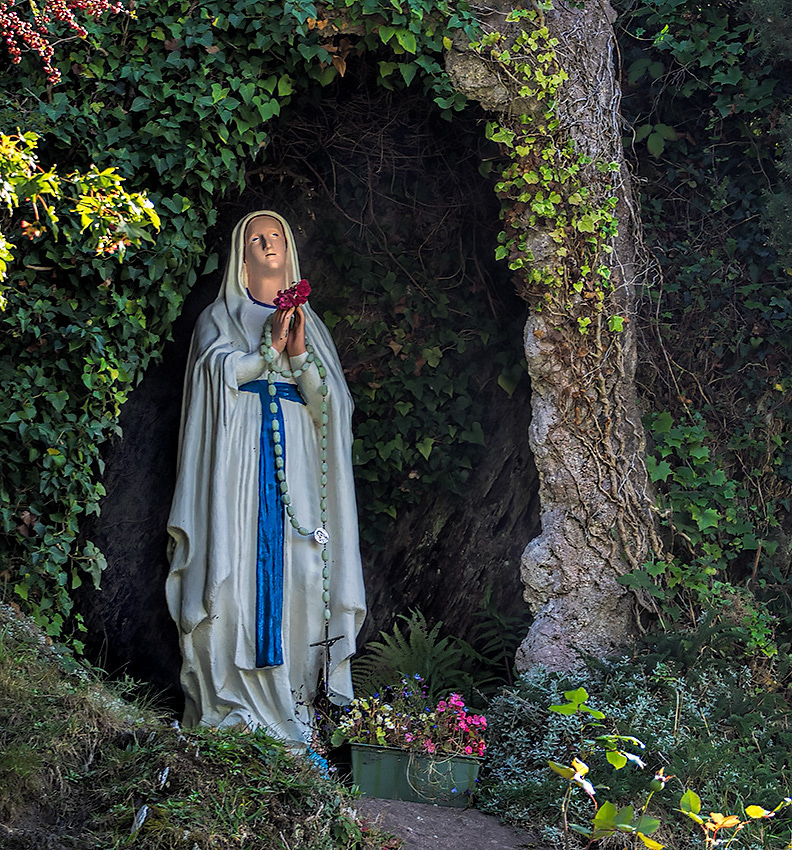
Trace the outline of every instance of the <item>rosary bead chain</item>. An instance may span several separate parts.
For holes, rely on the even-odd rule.
[[[291,525],[301,536],[314,538],[321,547],[322,571],[322,600],[324,604],[324,617],[326,624],[331,618],[330,605],[329,554],[326,547],[330,537],[326,533],[328,468],[327,457],[329,417],[327,399],[326,368],[310,343],[306,340],[307,361],[296,369],[282,369],[275,365],[276,353],[272,347],[271,320],[270,316],[264,325],[260,350],[267,364],[268,394],[272,398],[269,408],[272,415],[271,426],[275,457],[276,475],[285,511]],[[319,500],[321,527],[312,531],[300,524],[295,514],[288,491],[279,424],[276,417],[278,406],[275,400],[277,389],[275,385],[276,376],[287,378],[297,378],[310,368],[311,363],[316,364],[321,381],[320,390],[321,396],[319,434],[320,458],[320,485]]]

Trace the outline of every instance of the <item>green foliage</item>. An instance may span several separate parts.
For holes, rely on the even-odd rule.
[[[668,412],[648,417],[655,448],[646,456],[649,474],[658,491],[658,505],[670,534],[669,554],[665,560],[650,562],[619,580],[625,585],[647,591],[660,602],[663,613],[676,623],[685,619],[690,611],[709,610],[730,620],[737,631],[741,630],[747,650],[773,656],[775,652],[772,616],[756,602],[749,589],[732,586],[730,581],[748,573],[752,564],[757,568],[760,555],[773,556],[778,544],[766,536],[778,523],[773,502],[766,502],[761,506],[748,503],[752,493],[746,486],[728,475],[720,459],[713,457],[711,437],[699,413],[677,424]]]
[[[496,258],[507,259],[509,268],[517,273],[521,294],[537,303],[539,309],[555,302],[562,306],[561,312],[575,318],[580,334],[586,335],[593,320],[605,307],[606,292],[610,289],[610,271],[605,262],[617,229],[614,192],[606,176],[619,167],[614,163],[596,163],[576,152],[573,142],[566,137],[557,115],[557,99],[568,74],[560,65],[555,50],[557,39],[551,38],[539,9],[518,9],[508,13],[507,22],[520,22],[521,29],[514,40],[499,31],[490,32],[473,45],[479,53],[497,66],[502,74],[514,82],[523,113],[487,123],[487,137],[499,144],[508,161],[494,189],[503,202],[502,213],[506,228],[500,235]],[[611,332],[622,331],[624,316],[611,315],[603,328]],[[537,229],[542,235],[543,256],[535,256],[534,248]]]
[[[646,766],[640,757],[620,749],[625,742],[644,749],[645,745],[635,737],[613,734],[598,735],[592,739],[585,737],[590,729],[599,730],[606,715],[585,705],[588,695],[583,687],[564,694],[570,702],[561,706],[551,706],[549,710],[564,714],[589,714],[593,720],[581,716],[579,749],[582,755],[573,759],[570,767],[548,761],[551,770],[569,782],[561,809],[568,838],[568,829],[588,838],[587,848],[597,841],[619,834],[635,835],[634,847],[638,847],[638,840],[649,850],[663,850],[664,845],[649,837],[660,829],[661,821],[647,814],[655,794],[665,790],[666,785],[677,777],[665,775],[664,767],[659,768],[647,789],[643,801],[636,807],[630,804],[618,807],[608,800],[597,802],[597,790],[588,778],[590,768],[582,759],[587,758],[599,749],[605,753],[607,760],[615,770],[622,770],[630,761],[641,769]],[[741,830],[753,820],[772,818],[792,803],[792,799],[786,797],[771,811],[757,805],[745,807],[745,821],[738,816],[712,812],[706,822],[701,815],[701,799],[695,791],[688,789],[681,795],[679,811],[701,827],[705,847],[731,846]],[[591,826],[567,823],[568,804],[576,787],[582,788],[595,807],[594,817],[590,820]],[[718,836],[722,829],[733,830],[729,839]]]
[[[643,344],[656,354],[643,360],[639,378],[655,411],[669,411],[651,418],[654,446],[648,465],[664,509],[668,561],[655,560],[625,580],[653,597],[666,619],[699,619],[703,608],[712,607],[721,625],[743,631],[743,647],[772,655],[776,614],[786,620],[789,607],[785,589],[790,553],[785,540],[792,486],[789,433],[792,429],[792,388],[786,368],[790,347],[789,275],[767,238],[773,223],[770,207],[790,208],[778,127],[790,95],[787,53],[767,38],[769,17],[782,33],[787,19],[784,4],[761,0],[748,6],[722,0],[706,6],[669,0],[621,4],[621,46],[627,72],[624,107],[633,131],[627,138],[641,182],[644,234],[656,261],[643,310],[648,332]],[[788,241],[783,222],[775,246],[783,259]]]
[[[413,103],[407,115],[389,99],[381,104],[390,116],[388,128],[361,126],[358,133],[377,147],[371,160],[367,145],[356,143],[353,150],[337,152],[346,177],[338,181],[337,198],[350,218],[371,223],[366,230],[349,232],[348,223],[312,206],[322,220],[322,246],[314,249],[313,265],[322,264],[327,276],[342,283],[330,297],[321,292],[324,319],[339,342],[356,408],[353,451],[364,540],[374,546],[381,545],[389,522],[401,508],[423,499],[431,486],[461,497],[485,444],[484,426],[494,397],[515,389],[523,373],[517,341],[522,310],[510,291],[500,292],[487,249],[494,234],[481,227],[483,216],[470,196],[470,179],[487,191],[469,151],[455,148],[454,127],[443,124],[436,139],[428,138],[419,154],[400,145],[399,136],[432,117]],[[462,240],[470,240],[469,257],[460,255]],[[378,198],[375,215],[369,209],[372,193]],[[448,207],[457,208],[454,222],[448,222]],[[407,166],[401,157],[409,155],[416,163]],[[465,137],[476,145],[476,133]]]
[[[697,666],[683,673],[673,662],[658,663],[645,656],[627,657],[578,674],[560,674],[537,670],[521,676],[514,689],[494,699],[488,711],[488,763],[483,785],[483,808],[522,825],[540,829],[542,839],[554,847],[586,846],[586,839],[577,840],[563,825],[606,832],[643,833],[667,847],[680,849],[700,846],[692,823],[687,824],[675,813],[681,795],[693,787],[710,808],[724,812],[746,812],[749,818],[758,813],[743,808],[754,800],[775,801],[788,795],[787,749],[791,741],[788,726],[789,710],[780,694],[766,693],[747,669],[700,654]],[[789,817],[782,813],[765,822],[762,834],[751,833],[752,848],[784,848],[790,837]],[[587,781],[596,799],[611,801],[611,806],[592,824],[590,801],[584,792]],[[568,782],[562,783],[547,762],[553,761]],[[663,824],[656,832],[650,828],[655,820]],[[644,810],[651,797],[651,813]],[[567,714],[567,706],[578,708]]]
[[[101,325],[124,327],[127,338],[135,320],[145,327],[142,310],[109,287],[114,276],[123,271],[112,259],[153,240],[146,227],[159,227],[159,218],[144,193],[129,194],[113,168],[61,175],[38,167],[35,133],[20,136],[0,136],[0,163],[5,209],[0,221],[7,236],[13,235],[6,224],[19,214],[29,215],[33,222],[22,221],[21,228],[33,245],[6,251],[6,262],[13,264],[0,273],[12,282],[5,311],[0,314],[6,333],[5,356],[0,363],[5,458],[0,473],[0,503],[5,531],[17,536],[16,552],[28,562],[15,577],[7,568],[4,578],[15,578],[14,591],[51,635],[59,635],[71,607],[70,592],[89,576],[97,588],[105,560],[90,542],[75,550],[80,517],[97,511],[104,490],[96,481],[102,466],[98,451],[105,434],[116,431],[115,419],[131,380],[129,358],[140,358],[131,342],[103,333]],[[72,272],[71,286],[51,276],[55,269]],[[21,268],[16,255],[25,257]],[[14,558],[5,567],[16,567]]]
[[[353,680],[356,690],[364,694],[370,694],[389,684],[396,682],[403,676],[409,679],[419,675],[424,683],[430,698],[436,698],[454,688],[459,688],[459,683],[466,677],[463,668],[464,651],[457,638],[449,636],[441,636],[442,620],[430,628],[423,614],[417,610],[412,610],[410,616],[402,615],[397,617],[406,624],[406,635],[397,621],[390,634],[381,631],[379,641],[370,641],[366,646],[365,654],[358,658],[353,665]]]
[[[209,850],[237,847],[242,839],[251,847],[314,850],[360,850],[383,847],[384,836],[358,822],[351,810],[349,793],[337,783],[321,777],[306,759],[291,756],[283,746],[261,732],[207,729],[181,730],[149,707],[129,700],[126,687],[108,686],[93,671],[47,646],[41,633],[27,621],[15,617],[9,606],[0,605],[0,816],[5,846],[43,847],[55,841],[65,846],[88,850],[140,846],[153,849],[185,846]]]
[[[76,172],[62,177],[53,169],[45,172],[39,165],[36,153],[39,137],[34,133],[12,136],[0,134],[0,202],[5,208],[0,216],[0,222],[6,222],[18,211],[31,216],[33,222],[21,221],[21,230],[30,240],[37,239],[49,229],[54,239],[63,238],[84,253],[117,254],[121,262],[128,246],[139,247],[143,241],[154,241],[146,229],[149,225],[159,230],[160,220],[151,203],[143,193],[128,194],[122,180],[112,167],[101,172],[93,165],[84,175]],[[7,241],[9,235],[0,231],[0,311],[6,307],[3,285],[8,275],[8,267],[14,258],[12,242]]]
[[[514,655],[527,627],[523,617],[506,617],[495,610],[491,600],[491,589],[487,589],[477,621],[467,640],[443,633],[442,620],[431,626],[419,610],[412,610],[409,616],[399,615],[390,633],[380,632],[381,640],[368,642],[364,653],[353,661],[353,681],[357,692],[368,695],[394,684],[403,677],[412,678],[419,676],[429,697],[435,698],[453,691],[464,694],[470,702],[479,703],[482,694],[492,694],[505,684],[511,684]],[[404,629],[398,620],[404,621]]]
[[[0,365],[0,417],[7,446],[0,482],[3,522],[0,555],[17,598],[53,636],[61,634],[71,609],[70,594],[87,572],[97,585],[105,561],[92,543],[79,541],[79,519],[97,511],[102,494],[100,446],[117,431],[118,410],[149,363],[159,356],[184,297],[201,273],[217,269],[217,255],[207,252],[207,232],[215,224],[218,201],[244,189],[246,169],[265,156],[274,122],[298,95],[325,86],[345,72],[349,52],[375,51],[393,61],[379,66],[379,84],[391,89],[420,88],[446,115],[462,108],[465,99],[454,92],[438,60],[447,36],[459,30],[471,38],[473,18],[466,7],[420,1],[404,4],[352,0],[332,6],[217,2],[205,4],[150,2],[137,10],[137,17],[91,22],[88,39],[61,46],[65,82],[48,91],[35,57],[27,57],[16,70],[4,69],[1,85],[9,95],[0,110],[1,126],[33,128],[43,139],[40,154],[44,163],[67,163],[82,174],[74,188],[75,211],[57,210],[65,238],[55,240],[55,227],[14,250],[22,262],[8,275],[8,308],[0,319],[7,342]],[[121,267],[92,246],[137,244],[144,231],[133,230],[133,217],[116,243],[101,241],[118,229],[95,204],[118,189],[121,178],[131,193],[144,191],[166,223],[155,242],[127,252]],[[438,435],[423,432],[415,449],[427,462]],[[6,235],[19,233],[19,212],[11,205]],[[361,33],[352,40],[338,36],[341,23],[345,30]],[[12,249],[5,243],[0,253],[7,264]]]

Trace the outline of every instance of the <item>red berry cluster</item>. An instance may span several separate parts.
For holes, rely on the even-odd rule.
[[[15,9],[16,0],[0,0],[0,34],[14,65],[21,61],[23,47],[33,51],[41,58],[48,82],[54,84],[60,81],[62,75],[52,64],[54,49],[49,40],[50,34],[48,26],[53,20],[64,24],[82,38],[87,37],[87,31],[76,18],[73,11],[79,11],[96,18],[108,11],[117,13],[126,12],[121,3],[108,0],[43,0],[39,11],[32,11],[32,21],[23,20]]]
[[[51,61],[55,49],[46,39],[42,29],[46,30],[37,18],[35,27],[29,22],[21,19],[18,15],[7,2],[0,2],[0,32],[10,55],[12,63],[17,64],[21,61],[22,55],[21,47],[24,46],[32,50],[40,56],[49,82],[54,83],[60,81],[60,74],[53,66]]]
[[[25,220],[21,220],[20,226],[24,234],[31,240],[35,239],[43,233],[45,229],[41,223],[37,221],[31,223]]]

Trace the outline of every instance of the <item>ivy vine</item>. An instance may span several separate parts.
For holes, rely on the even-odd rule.
[[[6,311],[0,317],[8,339],[0,369],[0,426],[9,447],[0,474],[3,526],[0,546],[5,584],[53,637],[61,635],[72,607],[71,594],[87,574],[97,581],[105,562],[94,545],[79,539],[80,517],[96,511],[103,493],[100,445],[118,431],[118,410],[151,361],[158,358],[183,301],[199,275],[214,272],[219,258],[207,250],[207,235],[216,222],[216,201],[244,190],[251,163],[263,162],[279,120],[299,94],[326,86],[346,72],[348,60],[366,52],[378,54],[378,83],[386,89],[416,88],[448,116],[464,107],[465,97],[454,91],[440,64],[444,41],[456,32],[474,35],[474,18],[465,3],[350,0],[334,4],[258,2],[167,3],[156,0],[137,9],[136,16],[86,22],[87,39],[59,45],[62,83],[48,87],[36,56],[24,56],[19,67],[2,71],[2,86],[9,96],[0,109],[0,127],[26,127],[40,135],[43,169],[56,162],[83,173],[117,174],[132,191],[143,191],[167,224],[152,244],[126,245],[123,265],[105,253],[86,252],[79,241],[56,240],[52,229],[23,233],[19,211],[9,211],[6,249],[24,261],[9,265]],[[429,443],[419,455],[430,461]]]

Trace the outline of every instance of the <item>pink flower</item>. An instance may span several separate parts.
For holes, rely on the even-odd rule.
[[[464,749],[464,752],[468,755],[472,755],[473,751],[473,747],[471,745],[467,745]]]
[[[442,700],[438,703],[437,708],[437,712],[441,713],[444,712],[447,707],[447,705],[446,701]]]
[[[307,301],[311,291],[311,287],[309,283],[306,279],[302,279],[293,286],[278,292],[274,301],[275,306],[279,309],[284,311],[301,305]]]
[[[436,746],[431,740],[427,740],[423,743],[427,753],[432,754],[436,752]]]
[[[414,737],[412,733],[407,732],[406,734],[405,732],[405,741],[409,743],[413,741]]]

